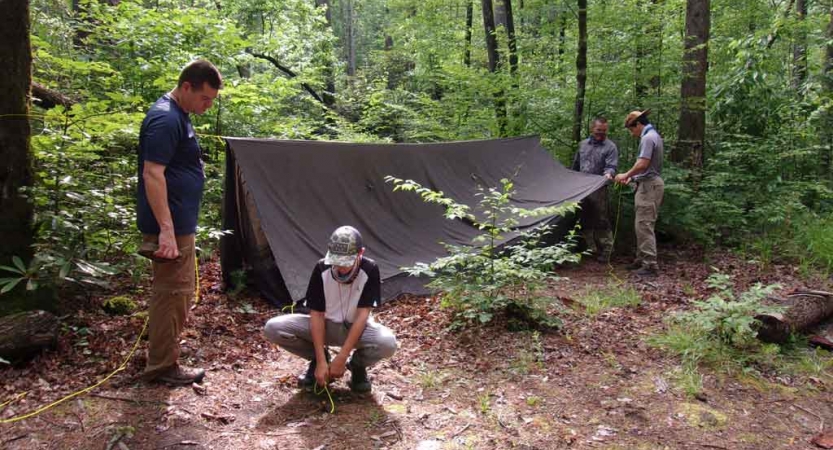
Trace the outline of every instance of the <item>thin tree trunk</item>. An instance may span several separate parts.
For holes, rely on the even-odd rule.
[[[322,93],[322,96],[324,103],[327,107],[332,109],[335,103],[335,78],[332,58],[328,56],[323,73],[325,80],[325,89]],[[316,7],[324,7],[325,17],[328,29],[332,30],[332,15],[330,1],[328,0],[315,0]]]
[[[517,44],[514,23],[514,18],[511,0],[503,0],[503,4],[504,6],[506,23],[505,24],[507,34],[508,42],[509,58],[510,72],[513,76],[516,74],[518,65]]]
[[[833,185],[833,112],[829,108],[824,112],[823,119],[822,133],[824,137],[821,141],[825,144],[821,150],[821,161],[822,179],[826,179],[829,185]],[[824,92],[829,98],[833,93],[833,7],[831,7],[829,12],[830,16],[826,33],[826,52],[823,72],[822,77],[822,84]]]
[[[566,42],[566,32],[567,18],[565,13],[561,12],[559,15],[559,27],[558,48],[559,66],[563,59],[563,55],[565,54]]]
[[[574,143],[578,143],[581,139],[582,129],[582,122],[584,111],[585,92],[586,86],[587,56],[587,0],[578,0],[578,45],[576,61],[577,75],[576,74],[577,87],[574,114],[573,132],[572,137]]]
[[[345,26],[345,39],[347,54],[347,75],[351,77],[355,76],[356,68],[355,34],[354,27],[354,15],[353,0],[344,0],[345,12],[344,16]]]
[[[2,0],[2,13],[0,17],[0,80],[0,153],[0,216],[0,265],[11,265],[11,257],[17,255],[27,262],[32,254],[31,244],[33,239],[32,221],[33,217],[32,203],[19,194],[20,188],[32,186],[33,180],[32,155],[30,149],[29,99],[31,83],[31,57],[29,0]]]
[[[486,47],[488,59],[488,65],[489,71],[494,73],[497,69],[500,63],[500,60],[497,45],[497,41],[495,31],[495,24],[492,4],[492,0],[481,0],[482,5],[484,28],[486,40]]]
[[[471,66],[471,47],[472,37],[473,15],[473,0],[467,0],[466,11],[466,18],[465,41],[464,60],[464,64],[467,68]]]
[[[686,34],[685,38],[682,71],[681,97],[682,101],[678,129],[678,138],[676,151],[672,153],[672,160],[682,163],[686,167],[694,171],[696,177],[701,173],[704,163],[703,151],[705,139],[706,85],[706,78],[708,66],[708,44],[710,29],[710,0],[688,0],[686,15]]]
[[[805,24],[805,20],[807,13],[807,4],[806,0],[796,0],[796,10],[798,22],[800,27],[796,36],[796,41],[793,48],[793,69],[792,86],[794,90],[799,91],[806,80],[807,74],[807,34],[804,28]]]
[[[495,32],[494,18],[492,0],[482,0],[482,4],[484,28],[486,36],[486,43],[488,59],[488,68],[491,73],[496,73],[500,65],[500,60]],[[503,90],[501,89],[494,94],[495,100],[495,112],[498,125],[498,132],[500,136],[504,136],[507,129],[507,116],[505,96]]]

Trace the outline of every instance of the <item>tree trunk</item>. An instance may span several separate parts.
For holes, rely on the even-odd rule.
[[[45,348],[54,347],[57,342],[59,325],[58,320],[54,315],[44,311],[29,311],[6,316],[0,318],[0,357],[12,362],[28,359],[36,355]]]
[[[495,31],[495,27],[494,16],[492,6],[492,0],[482,0],[482,4],[483,18],[486,41],[486,47],[488,59],[488,67],[490,72],[494,73],[497,69],[500,63],[500,60],[497,45],[497,41]]]
[[[0,265],[10,265],[12,256],[20,256],[25,262],[31,258],[33,234],[32,225],[33,213],[32,204],[19,194],[20,188],[33,186],[33,168],[30,148],[29,99],[31,83],[31,61],[29,0],[2,0],[3,13],[0,17],[0,80],[0,136],[0,215]]]
[[[705,139],[706,87],[706,78],[708,66],[708,43],[710,28],[710,0],[687,0],[686,33],[682,66],[681,105],[676,151],[672,153],[672,160],[681,163],[686,167],[694,171],[696,180],[702,170],[704,161],[703,151]]]
[[[502,2],[504,6],[505,14],[505,25],[507,34],[508,42],[509,57],[510,73],[514,76],[517,71],[518,62],[517,49],[517,44],[514,23],[514,18],[511,0],[503,0]]]
[[[787,341],[792,333],[805,331],[833,315],[833,293],[819,291],[800,291],[788,296],[786,299],[770,298],[776,303],[786,307],[785,311],[780,314],[768,314],[755,316],[761,323],[758,333],[758,338],[766,342],[782,343]]]
[[[574,114],[573,134],[572,137],[574,143],[578,143],[581,139],[582,131],[582,122],[584,111],[585,92],[586,86],[587,56],[587,0],[578,0],[578,45],[576,61],[577,75],[576,74],[577,87]]]
[[[345,38],[347,57],[347,75],[351,77],[355,76],[356,70],[356,53],[355,48],[354,15],[353,0],[345,0],[344,3],[345,12],[344,16],[345,26]]]
[[[326,106],[331,109],[335,103],[335,84],[334,75],[335,71],[333,67],[333,61],[328,56],[324,71],[325,85],[325,91],[321,94],[325,105]],[[330,30],[332,30],[332,17],[331,6],[329,0],[315,0],[316,6],[324,8],[326,23]]]
[[[822,133],[825,138],[821,140],[825,145],[820,146],[822,179],[826,179],[829,185],[833,185],[833,112],[828,108],[823,114]],[[824,92],[828,97],[833,96],[833,7],[831,7],[829,12],[830,16],[826,33],[826,53],[822,78],[822,84]]]
[[[471,47],[472,37],[473,15],[473,0],[467,0],[466,11],[465,45],[464,56],[464,64],[467,68],[471,66]]]
[[[806,0],[796,0],[796,10],[799,27],[793,49],[793,61],[792,86],[798,93],[806,80],[807,74],[807,33],[805,29],[805,20],[807,13],[807,4]]]
[[[492,0],[482,0],[482,4],[484,28],[486,36],[486,43],[488,59],[488,68],[491,73],[495,73],[500,66],[500,59],[497,47],[497,41],[495,31],[493,7]],[[498,132],[499,136],[504,136],[508,126],[505,95],[501,88],[494,94],[495,102],[495,113],[498,126]]]
[[[506,13],[505,4],[504,0],[495,0],[494,5],[494,13],[495,29],[499,26],[506,27]]]

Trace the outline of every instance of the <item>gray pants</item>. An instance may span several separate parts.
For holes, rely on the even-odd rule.
[[[305,314],[290,314],[272,318],[266,323],[264,331],[267,339],[289,352],[310,361],[314,359],[315,353],[310,328],[310,316]],[[352,363],[360,367],[370,367],[382,359],[391,357],[397,349],[397,343],[396,338],[390,329],[368,319],[365,329],[355,347],[355,351],[352,357]],[[349,331],[349,325],[325,320],[325,345],[340,347],[347,338]]]
[[[646,180],[638,182],[635,198],[635,224],[637,243],[637,252],[636,259],[642,263],[643,267],[657,268],[657,252],[655,232],[655,225],[664,194],[664,181],[657,176]]]

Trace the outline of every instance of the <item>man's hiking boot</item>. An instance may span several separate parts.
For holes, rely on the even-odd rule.
[[[650,266],[644,266],[635,272],[636,275],[640,277],[656,277],[658,272],[656,267]]]
[[[315,357],[310,362],[307,370],[305,373],[298,377],[298,387],[308,392],[312,392],[316,384],[315,371],[317,366]],[[329,351],[325,351],[325,356],[328,363],[330,362],[330,358]]]
[[[636,260],[631,263],[625,266],[626,270],[633,271],[641,269],[643,266],[642,262],[638,260]]]
[[[366,367],[363,367],[355,365],[352,359],[348,365],[351,372],[351,379],[349,385],[351,391],[358,393],[367,393],[371,391],[372,387],[371,383],[368,377]]]
[[[152,378],[152,381],[160,382],[175,385],[189,385],[193,383],[201,383],[205,375],[204,369],[183,367],[177,364],[169,369]]]

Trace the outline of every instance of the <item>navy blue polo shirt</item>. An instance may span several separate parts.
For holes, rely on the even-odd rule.
[[[169,95],[165,94],[152,105],[141,125],[139,140],[137,209],[137,222],[140,232],[147,234],[159,234],[160,227],[148,203],[143,176],[144,162],[149,161],[166,166],[165,175],[167,186],[168,203],[176,235],[195,234],[205,178],[200,148],[188,114],[181,109]]]

